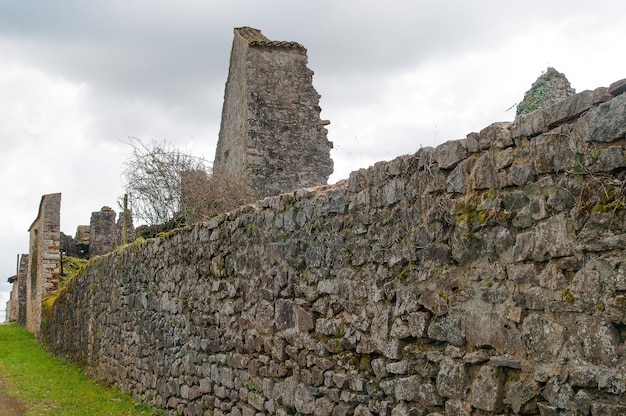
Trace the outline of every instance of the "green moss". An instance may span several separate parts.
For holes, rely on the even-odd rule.
[[[360,359],[359,364],[359,370],[363,372],[368,372],[372,370],[371,365],[371,358],[369,355],[363,354]]]
[[[602,200],[593,206],[592,213],[596,214],[600,213],[613,212],[626,209],[626,194],[625,189],[621,188],[617,188],[613,187],[604,191],[601,196]]]
[[[414,263],[410,262],[399,274],[397,278],[400,280],[402,280],[406,278],[410,270],[414,267]]]
[[[575,297],[572,294],[570,290],[570,288],[565,288],[561,293],[561,299],[568,302],[572,303],[575,301]]]

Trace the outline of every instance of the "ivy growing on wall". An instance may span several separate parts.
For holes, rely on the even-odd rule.
[[[571,86],[564,74],[557,71],[553,67],[548,67],[547,71],[542,74],[532,85],[530,89],[526,92],[522,101],[517,105],[517,115],[529,113],[538,109],[538,108],[547,106],[575,94],[575,90]]]

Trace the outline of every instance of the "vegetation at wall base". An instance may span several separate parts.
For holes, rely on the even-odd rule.
[[[52,357],[35,339],[33,335],[15,324],[0,325],[0,379],[2,383],[0,394],[10,395],[20,401],[26,410],[26,415],[53,415],[66,416],[89,415],[138,415],[149,416],[164,414],[159,410],[155,410],[134,401],[130,396],[122,394],[119,390],[105,387],[85,377],[79,368],[63,360]]]

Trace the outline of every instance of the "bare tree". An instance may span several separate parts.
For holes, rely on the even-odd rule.
[[[157,232],[201,221],[223,212],[228,211],[255,200],[257,194],[248,186],[249,182],[244,174],[234,175],[227,172],[211,172],[210,165],[205,159],[185,154],[167,142],[152,142],[148,145],[132,136],[127,143],[132,147],[132,155],[124,164],[125,189],[129,196],[130,208],[134,216],[154,228]]]
[[[130,199],[130,207],[135,217],[150,225],[162,224],[172,220],[180,212],[181,204],[181,181],[185,172],[194,171],[210,172],[210,165],[205,159],[185,154],[166,141],[161,142],[153,141],[147,144],[134,137],[129,137],[127,144],[132,147],[132,153],[130,157],[124,164],[123,176],[125,181],[125,187]]]

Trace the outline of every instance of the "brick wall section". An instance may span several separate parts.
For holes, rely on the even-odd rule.
[[[170,414],[205,414],[399,415],[626,414],[624,375],[626,371],[626,194],[623,183],[626,170],[626,95],[612,87],[579,93],[557,104],[517,118],[514,123],[496,123],[466,137],[352,173],[349,179],[338,184],[273,196],[202,224],[138,243],[97,259],[68,285],[45,321],[43,338],[52,351],[84,365],[87,371],[154,405],[165,407]]]
[[[54,293],[58,288],[60,268],[60,215],[61,193],[55,193],[42,196],[37,217],[29,229],[30,237],[29,262],[26,286],[26,328],[37,335],[40,329],[42,308],[42,299],[45,295]]]
[[[327,140],[326,122],[320,119],[319,95],[312,85],[313,72],[307,68],[307,56],[305,47],[294,42],[282,42],[270,41],[258,30],[250,28],[236,28],[234,36],[219,137],[213,170],[233,172],[235,177],[241,177],[245,174],[260,197],[275,195],[300,188],[326,184],[333,169],[333,163],[330,157],[331,142]]]

